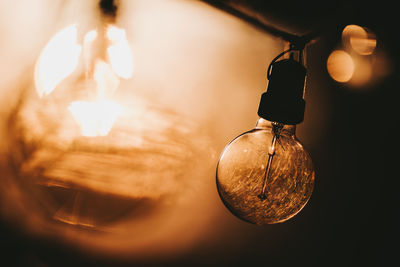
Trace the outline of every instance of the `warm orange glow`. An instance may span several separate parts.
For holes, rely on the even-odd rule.
[[[350,42],[351,44],[353,49],[357,52],[362,55],[368,55],[372,54],[376,46],[376,40],[374,39],[353,38],[352,39],[351,37]]]
[[[375,36],[371,31],[367,31],[366,29],[360,26],[356,25],[347,25],[344,29],[342,33],[342,40],[345,45],[349,45],[354,51],[361,55],[370,55],[373,53],[376,46],[376,40]]]
[[[354,72],[355,66],[354,62],[352,58],[349,54],[344,51],[340,50],[337,50],[332,52],[328,58],[327,62],[327,66],[328,72],[332,78],[336,81],[341,82],[348,82],[352,77]]]
[[[109,26],[107,30],[107,38],[113,43],[107,49],[109,60],[113,70],[120,77],[126,79],[132,77],[133,70],[132,57],[131,48],[130,50],[129,44],[126,38],[126,33],[124,29],[121,29],[114,26]]]
[[[122,113],[122,107],[118,104],[114,102],[108,101],[89,102],[85,101],[73,101],[69,107],[69,109],[78,123],[81,128],[81,132],[82,136],[92,137],[97,136],[105,136],[108,134],[119,115]]]
[[[89,32],[85,34],[84,39],[84,45],[89,44],[94,41],[97,37],[97,32],[96,30],[93,30],[89,31]]]
[[[363,60],[363,58],[359,58],[359,59],[355,61],[356,70],[355,71],[353,76],[351,80],[351,85],[357,87],[361,87],[365,85],[369,82],[371,81],[372,75],[372,66],[371,62],[367,60]]]
[[[123,109],[121,105],[112,101],[108,100],[109,96],[117,89],[119,82],[118,78],[113,73],[108,64],[102,61],[97,61],[94,76],[97,86],[97,100],[92,102],[84,101],[76,101],[72,102],[68,109],[81,128],[81,135],[89,137],[100,136],[106,136],[109,132],[117,119],[122,113]]]
[[[111,68],[110,65],[103,61],[100,60],[96,61],[94,76],[94,79],[97,85],[97,98],[98,100],[102,100],[106,99],[112,95],[117,89],[119,85],[119,80],[117,76],[113,73]]]
[[[70,103],[68,109],[79,126],[81,130],[81,135],[89,137],[100,136],[106,136],[109,132],[117,119],[122,113],[123,109],[121,105],[111,100],[113,95],[119,86],[119,77],[127,79],[131,77],[133,72],[132,55],[126,36],[125,30],[112,26],[108,26],[107,33],[107,37],[111,43],[107,49],[109,63],[99,60],[95,60],[93,78],[86,77],[86,79],[94,79],[97,88],[89,88],[86,90],[95,90],[96,93],[93,98],[88,101],[78,99]],[[82,46],[77,43],[77,25],[72,25],[58,32],[48,43],[44,49],[36,65],[35,74],[35,81],[37,93],[41,97],[49,94],[66,78],[77,68],[82,50]],[[83,42],[83,61],[87,76],[93,60],[92,46],[98,35],[97,30],[91,30],[84,35]]]
[[[24,12],[31,1],[15,1],[15,7],[0,10],[7,14],[4,25],[7,33],[17,32],[12,43],[8,34],[2,50],[9,61],[3,61],[3,70],[14,71],[15,76],[6,71],[7,84],[3,78],[0,86],[22,104],[17,107],[5,96],[1,108],[14,112],[11,118],[3,116],[2,139],[0,169],[0,214],[19,224],[18,229],[38,237],[54,240],[54,244],[71,248],[85,256],[125,258],[145,263],[152,261],[162,262],[188,252],[199,246],[212,247],[218,242],[220,247],[229,247],[229,234],[238,224],[224,209],[215,190],[215,167],[217,153],[237,130],[252,121],[254,101],[247,101],[242,105],[231,105],[245,99],[257,100],[263,91],[265,80],[265,62],[270,60],[283,49],[281,40],[256,29],[240,20],[199,1],[140,1],[122,1],[115,21],[124,29],[135,61],[130,63],[136,79],[125,80],[111,62],[107,49],[118,42],[108,37],[106,24],[111,21],[99,19],[98,1],[65,1],[58,5],[32,5],[40,8],[40,12]],[[30,56],[40,52],[55,33],[53,21],[68,26],[70,22],[78,21],[76,43],[82,47],[77,66],[71,74],[57,84],[50,95],[45,95],[38,101],[36,91],[25,79],[22,70],[29,70]],[[117,119],[106,137],[100,136],[101,131],[95,132],[98,137],[81,137],[81,129],[70,108],[93,114],[90,119],[95,121],[102,116],[92,110],[112,109],[110,102],[124,106],[123,113]],[[40,29],[29,42],[22,42],[33,28]],[[22,14],[31,16],[37,13],[41,15],[29,20],[22,18],[16,22],[14,18]],[[248,69],[248,75],[243,75],[243,68]],[[224,112],[225,117],[214,115]],[[25,90],[21,95],[16,89]],[[103,67],[106,74],[100,74]]]
[[[43,50],[35,66],[35,83],[37,92],[40,97],[50,94],[60,82],[72,73],[76,68],[78,64],[81,51],[81,47],[77,42],[77,29],[76,25],[71,25],[57,33],[48,43]]]

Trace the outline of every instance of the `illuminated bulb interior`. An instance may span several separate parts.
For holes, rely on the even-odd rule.
[[[107,52],[107,56],[108,62],[98,59],[93,59],[94,56],[92,47],[94,42],[98,37],[98,30],[91,30],[85,34],[83,40],[83,48],[77,41],[77,25],[71,25],[60,31],[51,39],[43,50],[36,64],[35,71],[35,81],[37,93],[41,98],[53,92],[59,84],[74,72],[77,68],[79,64],[81,55],[85,70],[86,79],[93,79],[95,82],[95,88],[84,88],[94,93],[91,99],[77,99],[68,105],[68,109],[81,130],[81,135],[89,137],[101,136],[105,136],[109,133],[117,119],[123,112],[123,107],[113,100],[113,96],[117,90],[120,82],[120,78],[127,79],[131,77],[133,73],[132,54],[129,44],[127,40],[125,30],[112,25],[108,26],[106,33],[106,37],[108,41]],[[93,77],[87,77],[92,66],[93,61],[94,65]]]
[[[74,101],[68,108],[79,125],[81,129],[81,135],[88,137],[101,136],[105,136],[108,134],[116,120],[122,113],[123,109],[120,105],[114,102],[108,101],[89,102],[85,101]]]
[[[375,35],[372,31],[363,27],[356,25],[351,24],[345,27],[342,32],[342,41],[345,46],[349,46],[357,53],[361,55],[370,55],[374,52],[377,43]]]
[[[40,97],[50,94],[55,89],[57,85],[74,71],[78,65],[82,47],[77,42],[77,25],[72,25],[58,32],[48,43],[43,50],[35,66],[35,83],[37,92]]]
[[[114,26],[109,26],[107,30],[107,37],[112,43],[107,49],[108,57],[113,70],[119,77],[127,79],[131,77],[133,72],[132,55],[128,42],[126,38],[126,33],[124,29],[120,29]]]

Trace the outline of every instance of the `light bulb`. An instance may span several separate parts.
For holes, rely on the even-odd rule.
[[[285,125],[268,121],[260,117],[255,128],[237,137],[225,148],[218,164],[217,175],[217,184],[219,193],[224,203],[233,214],[246,221],[261,225],[286,221],[298,213],[305,205],[309,199],[313,190],[314,182],[314,174],[313,165],[310,157],[296,137],[294,125]]]
[[[240,135],[227,145],[220,158],[217,168],[217,189],[224,204],[234,215],[248,222],[260,225],[277,223],[285,221],[296,215],[305,206],[313,191],[315,175],[311,158],[297,139],[295,134],[296,124],[303,120],[305,103],[302,98],[306,71],[302,65],[292,59],[270,63],[273,67],[267,92],[262,95],[258,112],[260,117],[254,129]]]
[[[54,219],[68,224],[94,227],[103,221],[102,213],[93,215],[92,208],[88,208],[96,198],[101,201],[115,197],[132,197],[132,190],[126,190],[126,176],[115,174],[127,170],[122,161],[132,158],[120,152],[122,150],[131,152],[138,144],[135,128],[130,126],[135,119],[135,114],[141,112],[141,108],[134,105],[138,100],[123,100],[134,94],[127,91],[126,82],[133,76],[133,55],[124,29],[112,24],[101,24],[92,29],[76,24],[70,25],[59,31],[45,45],[36,62],[34,72],[34,86],[29,86],[21,99],[21,104],[16,111],[13,131],[18,133],[18,143],[22,149],[30,148],[30,152],[15,160],[17,175],[25,178],[24,183],[30,183],[30,190],[36,194],[34,198],[44,203],[44,210]],[[97,192],[103,198],[97,198]],[[120,208],[112,208],[116,212]],[[121,210],[127,209],[121,205]]]

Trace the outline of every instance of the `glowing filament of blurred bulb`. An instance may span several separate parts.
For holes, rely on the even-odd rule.
[[[113,43],[107,49],[108,57],[113,70],[119,77],[127,79],[131,77],[133,72],[132,55],[128,42],[126,38],[126,33],[124,29],[120,29],[114,26],[109,26],[107,30],[107,38]]]
[[[132,54],[127,38],[125,30],[110,25],[107,29],[107,38],[111,43],[107,49],[108,63],[101,60],[96,60],[93,77],[96,83],[96,95],[94,101],[83,101],[79,100],[71,102],[68,108],[81,130],[81,135],[86,136],[106,136],[113,126],[118,117],[122,114],[123,110],[122,106],[110,99],[117,89],[120,81],[118,77],[126,79],[131,78],[133,73]],[[77,68],[82,49],[81,45],[77,43],[77,25],[71,25],[57,33],[48,43],[43,50],[35,66],[35,84],[38,95],[42,97],[53,92],[60,82],[70,75]],[[96,30],[91,30],[85,34],[83,41],[83,62],[88,70],[88,62],[92,59],[91,50],[91,46],[98,34]]]
[[[345,46],[350,46],[356,52],[361,55],[370,55],[374,52],[377,43],[375,35],[372,31],[360,26],[351,24],[345,27],[342,32],[342,41]]]
[[[39,97],[50,94],[60,82],[72,73],[78,65],[80,55],[82,47],[77,42],[77,25],[72,25],[58,32],[48,43],[43,50],[35,67],[35,85]]]
[[[68,108],[77,122],[81,128],[81,135],[86,137],[105,136],[108,134],[116,120],[122,113],[123,109],[120,105],[114,102],[110,101],[98,101],[94,102],[82,101],[74,101]]]
[[[112,94],[117,88],[119,84],[119,81],[110,68],[108,64],[103,61],[97,61],[96,64],[94,76],[97,86],[97,101],[73,101],[68,108],[77,122],[81,129],[81,135],[89,137],[100,136],[105,136],[108,134],[118,117],[122,114],[123,110],[122,106],[115,102],[108,100],[108,94]]]

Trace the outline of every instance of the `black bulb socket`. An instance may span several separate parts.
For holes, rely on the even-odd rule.
[[[266,93],[262,94],[258,111],[259,116],[267,120],[290,125],[294,125],[302,122],[304,118],[305,104],[303,97],[306,72],[306,68],[298,62],[292,59],[285,59],[273,63]]]

